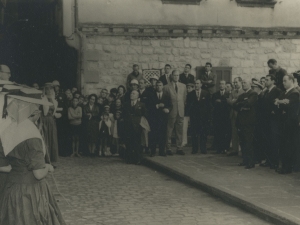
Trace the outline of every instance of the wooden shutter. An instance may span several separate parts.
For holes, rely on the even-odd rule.
[[[232,67],[213,67],[212,70],[216,75],[216,87],[218,90],[219,86],[219,81],[221,80],[225,80],[227,82],[232,82]],[[198,79],[200,75],[205,69],[205,67],[201,66],[197,67],[196,68],[196,76]]]

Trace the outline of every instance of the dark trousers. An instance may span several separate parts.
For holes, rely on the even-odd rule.
[[[268,163],[270,163],[270,165],[277,166],[279,165],[279,158],[280,138],[280,131],[279,122],[276,120],[269,120],[267,124],[267,142],[266,140],[267,145],[266,158]]]
[[[135,131],[131,131],[131,135],[126,138],[125,142],[126,148],[125,155],[125,159],[126,163],[136,163],[140,161],[142,157],[141,140],[142,129],[141,128],[139,132]]]
[[[297,147],[297,140],[298,136],[297,127],[293,126],[289,126],[285,123],[283,123],[282,126],[281,141],[279,155],[280,159],[282,163],[282,168],[285,170],[291,170],[293,166],[294,162],[294,158]]]
[[[268,152],[268,136],[269,136],[267,127],[265,123],[258,123],[260,124],[256,124],[254,132],[254,140],[253,147],[254,161],[259,163],[263,160],[267,158]]]
[[[192,142],[192,151],[194,152],[198,152],[199,144],[200,142],[200,150],[202,153],[206,153],[207,152],[206,148],[208,128],[207,129],[208,124],[203,121],[196,120],[198,119],[192,119],[191,117],[191,124]]]
[[[253,146],[254,132],[255,126],[251,124],[252,125],[245,125],[238,127],[238,131],[241,149],[242,153],[243,163],[247,165],[251,165],[254,164],[253,157]]]
[[[158,120],[152,123],[151,126],[151,131],[149,134],[149,146],[152,154],[155,154],[157,145],[159,146],[159,154],[164,154],[165,152],[166,139],[167,127],[167,119],[163,120]]]
[[[214,122],[214,135],[215,146],[218,153],[224,152],[224,151],[229,149],[231,136],[231,122],[229,118],[226,120],[219,121],[215,119]]]

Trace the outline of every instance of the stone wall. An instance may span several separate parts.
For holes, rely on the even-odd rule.
[[[127,75],[132,71],[132,64],[139,64],[141,69],[162,69],[167,62],[174,68],[182,70],[186,63],[190,63],[193,68],[191,73],[195,74],[195,66],[204,66],[206,62],[210,62],[215,66],[225,66],[232,67],[232,78],[239,76],[244,77],[248,76],[258,78],[268,74],[267,60],[271,58],[277,59],[279,65],[284,68],[289,72],[293,72],[300,69],[300,39],[253,39],[231,38],[145,38],[114,36],[91,36],[83,38],[82,79],[82,89],[84,94],[96,93],[98,94],[101,88],[105,87],[109,89],[125,83]]]

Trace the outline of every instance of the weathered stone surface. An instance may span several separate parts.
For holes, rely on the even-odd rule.
[[[110,84],[106,84],[107,86],[120,84],[125,80],[127,75],[131,72],[133,64],[140,64],[140,69],[153,68],[163,68],[166,63],[171,64],[173,68],[177,68],[182,71],[186,63],[192,64],[193,68],[205,65],[205,62],[211,62],[215,66],[228,66],[232,67],[232,74],[233,78],[237,76],[244,77],[248,75],[252,77],[263,75],[268,73],[267,61],[271,58],[277,59],[278,64],[289,71],[300,69],[300,44],[299,40],[287,40],[283,39],[279,40],[271,39],[247,39],[235,38],[231,39],[223,38],[204,38],[200,39],[196,38],[138,38],[117,36],[113,37],[103,36],[91,36],[84,39],[83,66],[83,77],[87,71],[98,72],[99,79],[102,83],[102,76],[120,77],[120,79],[110,79]],[[88,92],[97,91],[104,85],[99,83],[100,87],[96,86],[89,87]],[[89,80],[82,77],[83,86]],[[95,79],[90,77],[89,81]]]

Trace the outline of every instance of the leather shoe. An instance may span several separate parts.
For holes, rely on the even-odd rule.
[[[225,154],[228,156],[234,156],[239,154],[236,152],[230,151]]]
[[[173,154],[171,150],[167,150],[166,154],[172,156]]]
[[[238,166],[246,166],[246,164],[242,162],[243,163],[239,163]]]
[[[248,169],[255,168],[255,164],[248,164],[250,165],[246,165],[245,168],[246,169]]]
[[[288,174],[292,173],[292,169],[281,169],[277,171],[279,174]]]
[[[267,167],[272,166],[267,162],[263,163],[262,162],[259,166],[263,167]]]
[[[181,150],[177,150],[176,154],[181,155],[185,155],[185,153]]]

